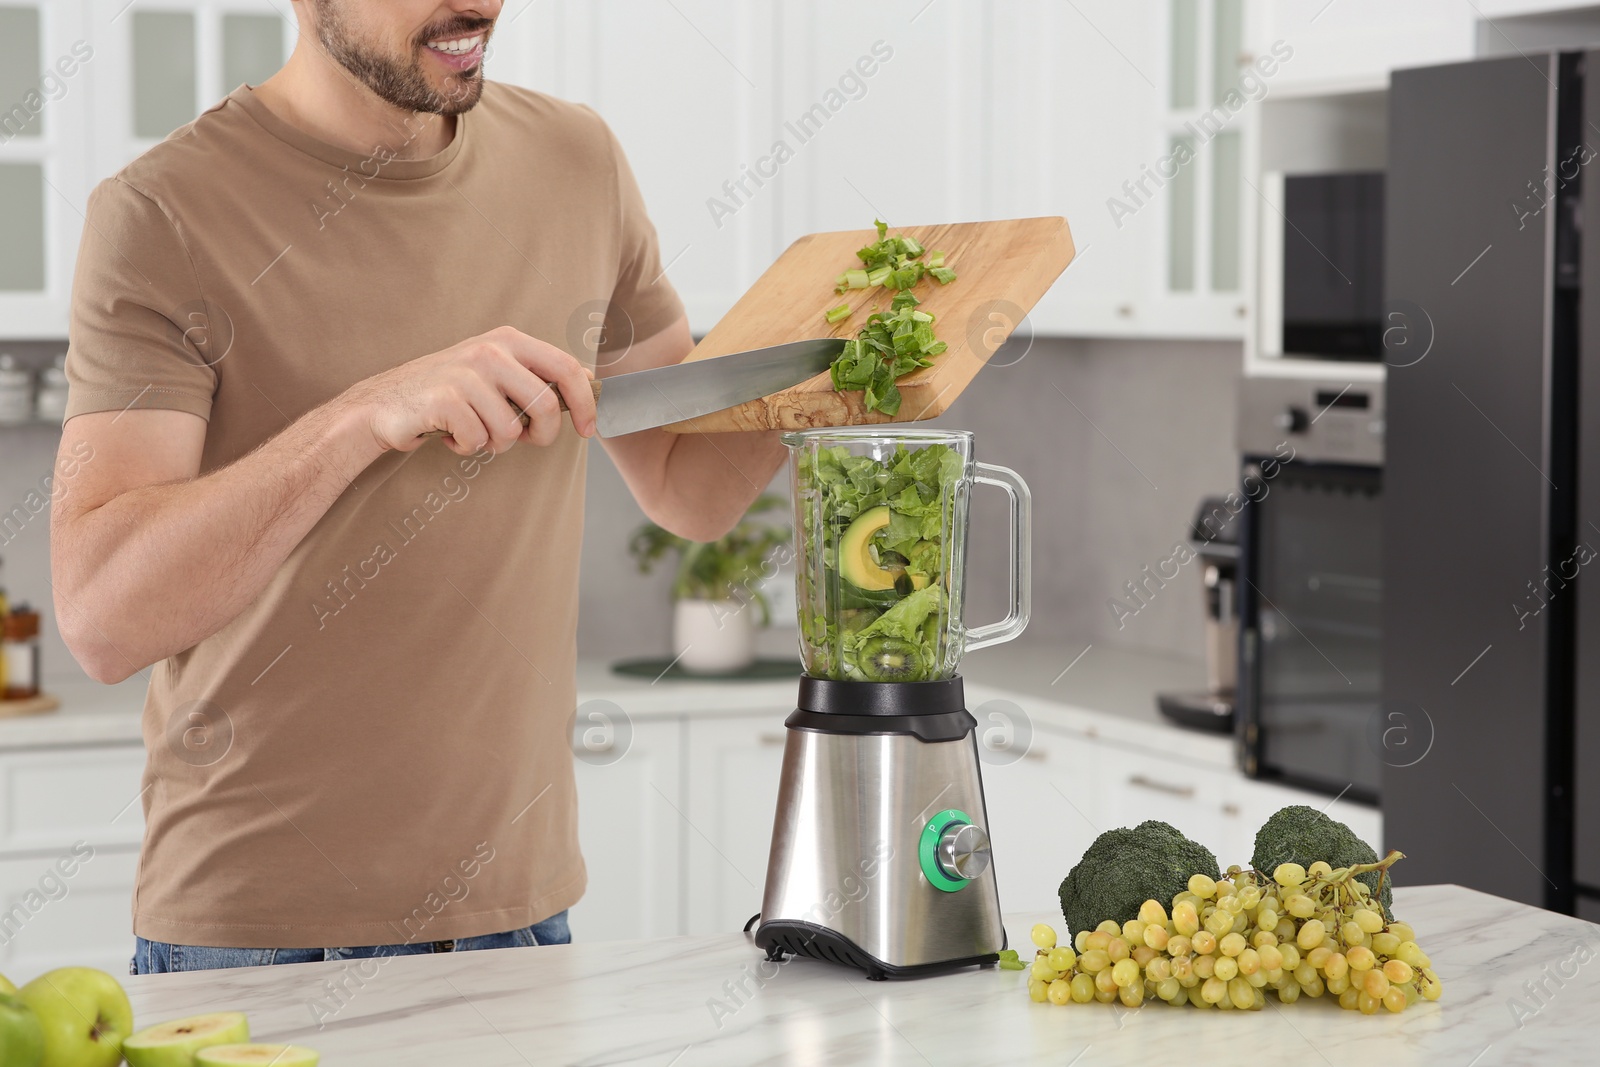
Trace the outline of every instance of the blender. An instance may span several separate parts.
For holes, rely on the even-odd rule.
[[[972,434],[968,431],[827,429],[787,433],[798,539],[797,594],[803,674],[796,709],[787,719],[778,802],[756,943],[775,961],[798,954],[859,969],[872,979],[912,977],[995,960],[1005,941],[993,867],[973,716],[967,711],[957,666],[964,652],[1013,639],[1025,629],[1030,611],[1030,495],[1016,472],[974,460]],[[969,628],[962,619],[970,494],[975,484],[999,487],[1009,502],[1009,611],[1001,622]]]

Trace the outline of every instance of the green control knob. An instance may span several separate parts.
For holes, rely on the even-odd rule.
[[[948,809],[933,816],[923,828],[919,842],[919,858],[922,872],[932,886],[944,892],[956,892],[981,875],[989,866],[991,855],[990,842],[984,830],[973,823],[967,814],[957,809]]]

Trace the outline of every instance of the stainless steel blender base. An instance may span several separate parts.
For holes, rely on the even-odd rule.
[[[789,720],[776,817],[757,943],[773,957],[788,952],[857,967],[873,978],[906,977],[995,960],[1005,941],[992,865],[988,864],[987,820],[972,719],[964,710],[909,718],[883,714],[831,715],[799,710]],[[941,686],[941,698],[961,708],[959,678],[949,682],[888,684],[894,690]],[[827,686],[863,687],[875,683],[822,683]]]

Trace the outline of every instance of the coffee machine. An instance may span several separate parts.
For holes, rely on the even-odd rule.
[[[1235,496],[1233,506],[1223,497],[1209,497],[1202,500],[1190,530],[1190,544],[1198,556],[1204,592],[1207,684],[1204,692],[1158,693],[1157,706],[1164,717],[1182,726],[1226,734],[1234,731],[1238,656],[1238,606],[1237,589],[1242,505]]]
[[[996,885],[975,731],[956,668],[963,653],[1017,637],[1029,619],[1030,496],[1021,478],[1009,469],[975,462],[969,431],[810,430],[788,434],[800,553],[797,583],[804,674],[795,711],[786,719],[786,742],[763,903],[755,940],[772,961],[799,955],[849,966],[876,980],[911,977],[994,961],[1006,942]],[[1007,493],[1011,549],[1009,612],[1001,622],[969,629],[961,622],[969,494],[980,483]]]

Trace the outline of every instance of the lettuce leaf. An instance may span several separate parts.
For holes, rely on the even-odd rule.
[[[931,614],[943,611],[946,605],[945,593],[940,585],[934,584],[913,592],[885,611],[868,625],[855,633],[859,640],[878,635],[899,638],[913,644],[924,645],[924,625]],[[925,657],[925,662],[932,662],[935,657]]]
[[[921,680],[943,676],[945,630],[950,600],[943,523],[965,469],[961,454],[941,443],[914,449],[898,448],[885,461],[851,454],[847,447],[837,446],[801,456],[799,484],[803,508],[821,520],[802,524],[806,542],[821,536],[824,544],[806,548],[809,559],[819,554],[825,571],[819,585],[801,580],[801,626],[809,673],[820,677],[861,679],[857,656],[872,637],[892,637],[916,647],[924,667]],[[837,573],[838,544],[844,530],[863,512],[881,506],[889,508],[889,524],[874,537],[880,558],[891,552],[904,561],[905,574],[929,583],[902,596],[891,590],[870,592],[857,589]]]

